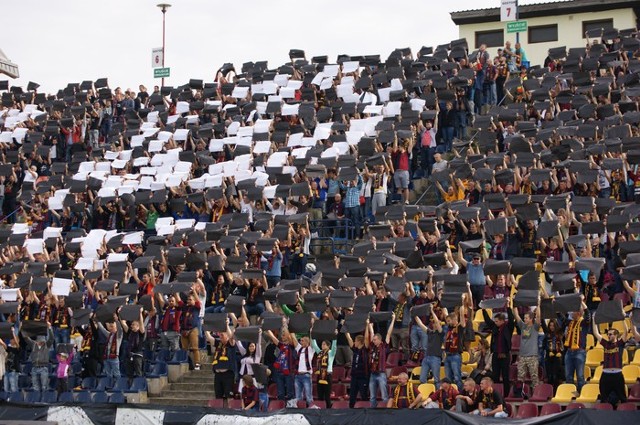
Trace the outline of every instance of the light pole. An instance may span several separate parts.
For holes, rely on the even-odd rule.
[[[169,7],[171,7],[171,4],[165,3],[161,3],[156,5],[158,6],[156,7],[160,8],[163,15],[162,32],[162,66],[164,69],[165,65],[165,20],[166,12]],[[161,86],[164,86],[164,77],[162,77],[161,82]]]

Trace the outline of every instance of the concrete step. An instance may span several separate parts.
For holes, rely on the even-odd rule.
[[[183,391],[181,392],[190,391],[211,391],[213,394],[214,388],[214,384],[212,379],[208,382],[184,382],[174,383],[170,384],[168,390],[173,391]]]
[[[211,394],[208,398],[192,399],[194,398],[186,399],[173,397],[169,396],[165,397],[157,397],[149,398],[148,404],[162,405],[183,406],[202,406],[206,407],[210,399],[214,397]]]
[[[203,391],[195,391],[173,390],[164,390],[160,398],[165,398],[170,397],[170,398],[187,400],[196,399],[209,399],[214,397],[213,391],[201,390]]]

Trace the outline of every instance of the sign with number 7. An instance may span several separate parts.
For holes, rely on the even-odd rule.
[[[517,9],[517,0],[501,0],[501,9],[500,18],[501,22],[512,21],[516,21]]]

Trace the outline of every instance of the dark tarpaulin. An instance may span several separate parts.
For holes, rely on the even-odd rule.
[[[575,409],[552,415],[527,419],[498,419],[457,413],[436,409],[403,410],[389,409],[323,409],[319,410],[307,409],[283,410],[266,413],[247,412],[227,409],[215,409],[203,407],[190,407],[128,404],[124,406],[97,404],[85,405],[67,404],[66,407],[73,407],[84,412],[94,425],[113,425],[116,421],[118,408],[146,410],[164,410],[163,424],[196,425],[200,420],[209,423],[231,423],[236,422],[245,423],[242,418],[260,418],[265,423],[276,422],[283,425],[366,425],[399,425],[409,423],[413,425],[490,425],[498,423],[504,424],[523,425],[615,425],[621,423],[634,424],[640,422],[640,411],[602,411],[591,409]],[[52,406],[3,403],[0,407],[0,417],[6,421],[44,421],[53,413],[61,409],[63,405]]]

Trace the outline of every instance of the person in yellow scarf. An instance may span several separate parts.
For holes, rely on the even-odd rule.
[[[580,391],[585,382],[584,375],[584,367],[586,359],[586,336],[588,332],[590,321],[590,314],[584,302],[584,296],[581,294],[581,307],[579,311],[570,312],[570,319],[565,325],[566,332],[564,345],[565,349],[565,369],[566,383],[574,384],[574,372],[577,378],[577,390]]]

